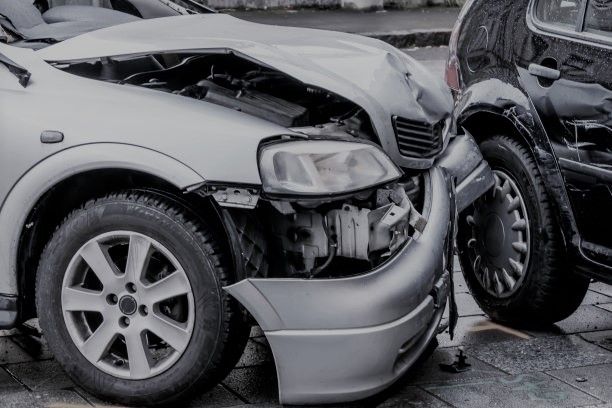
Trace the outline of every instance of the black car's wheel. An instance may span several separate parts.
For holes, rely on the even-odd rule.
[[[74,381],[98,396],[123,403],[151,405],[166,404],[216,384],[231,370],[240,356],[248,338],[249,329],[236,303],[222,290],[223,286],[233,283],[227,259],[204,224],[176,203],[152,194],[127,192],[92,201],[70,215],[59,228],[44,251],[38,272],[36,293],[39,320],[52,352]]]
[[[466,280],[477,302],[490,317],[500,321],[523,326],[552,323],[564,319],[574,312],[581,302],[588,288],[589,280],[574,273],[566,262],[561,240],[560,229],[552,212],[544,185],[535,161],[529,151],[518,142],[505,136],[496,136],[481,142],[481,151],[495,173],[496,184],[494,188],[460,216],[458,236],[459,257]]]

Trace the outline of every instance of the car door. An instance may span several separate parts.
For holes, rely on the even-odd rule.
[[[581,249],[589,258],[612,266],[612,42],[612,0],[532,0],[527,17],[529,28],[518,65],[521,80],[539,114],[557,157],[560,168],[565,178],[568,193],[581,237]]]

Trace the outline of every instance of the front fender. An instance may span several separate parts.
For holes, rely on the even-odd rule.
[[[2,236],[0,243],[0,295],[18,295],[17,272],[17,259],[19,240],[26,223],[27,216],[41,197],[57,183],[74,175],[93,170],[112,169],[123,169],[143,172],[165,180],[181,190],[204,182],[204,178],[186,165],[164,154],[138,146],[110,143],[95,143],[71,148],[61,151],[47,158],[28,171],[13,187],[0,208],[0,229]]]
[[[565,246],[572,257],[579,257],[580,236],[565,187],[565,182],[559,167],[558,161],[544,127],[534,105],[529,97],[520,85],[502,81],[496,78],[491,78],[471,85],[463,91],[457,103],[454,117],[458,128],[465,127],[468,131],[472,131],[479,141],[496,134],[505,133],[511,137],[517,137],[531,152],[536,161],[539,171],[545,182],[544,184],[551,201],[553,209],[560,224]],[[487,117],[496,119],[491,122]]]
[[[0,76],[0,142],[6,137],[12,151],[19,152],[19,157],[8,155],[7,151],[0,152],[0,159],[4,159],[9,173],[5,178],[10,180],[18,178],[32,166],[58,150],[93,143],[109,143],[134,145],[161,152],[185,164],[211,181],[257,185],[261,183],[257,162],[257,153],[260,142],[271,137],[293,133],[289,129],[235,110],[226,108],[207,102],[155,90],[107,82],[74,75],[58,69],[42,60],[38,53],[0,45],[0,52],[7,51],[8,56],[31,72],[31,80],[26,88],[19,86],[17,78]],[[47,130],[61,132],[66,136],[61,144],[40,144],[40,134]]]

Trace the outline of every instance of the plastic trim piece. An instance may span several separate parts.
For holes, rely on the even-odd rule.
[[[449,144],[447,149],[436,164],[446,169],[449,173],[456,181],[456,203],[457,211],[460,213],[489,190],[495,183],[493,173],[488,163],[484,160],[476,142],[469,132],[465,131],[464,135],[456,136]]]
[[[559,158],[559,164],[562,169],[571,171],[595,178],[608,183],[612,183],[612,171],[604,168],[602,168],[585,163],[582,163],[567,159],[563,158]]]

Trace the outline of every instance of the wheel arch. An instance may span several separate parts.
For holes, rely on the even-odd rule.
[[[180,202],[201,214],[209,210],[215,212],[215,228],[223,229],[221,214],[212,200],[193,194],[183,194],[188,190],[203,183],[204,179],[189,167],[161,153],[131,145],[109,144],[91,144],[65,150],[49,157],[32,168],[17,182],[5,200],[0,210],[0,228],[5,238],[0,241],[0,293],[20,296],[20,320],[30,318],[34,309],[33,287],[31,278],[35,275],[40,254],[58,225],[70,212],[89,199],[123,189],[146,189]]]
[[[476,140],[479,144],[484,140],[492,136],[491,129],[510,137],[514,138],[527,146],[532,145],[529,141],[527,136],[521,132],[513,121],[502,113],[494,110],[481,110],[483,111],[472,112],[463,116],[458,123],[462,127],[466,129]]]
[[[570,252],[573,258],[577,256],[580,243],[580,237],[577,226],[566,190],[565,182],[558,164],[557,158],[550,143],[545,129],[535,108],[531,103],[513,103],[508,100],[509,104],[503,106],[493,105],[486,103],[470,103],[469,108],[457,114],[457,125],[464,128],[472,134],[478,143],[496,134],[503,134],[516,140],[529,149],[544,180],[546,189],[551,201],[553,212],[559,223],[561,231],[562,241],[566,250]]]

